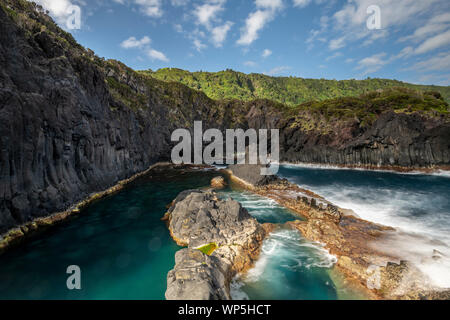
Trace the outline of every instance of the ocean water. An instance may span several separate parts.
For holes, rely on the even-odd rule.
[[[137,180],[120,192],[94,203],[75,219],[53,228],[23,245],[0,256],[0,299],[164,299],[167,272],[174,267],[174,253],[180,249],[172,240],[164,222],[160,220],[166,210],[166,206],[183,190],[200,187],[208,186],[211,178],[216,175],[212,172],[184,173],[173,171],[165,171]],[[81,282],[82,290],[68,290],[66,286],[66,270],[69,265],[78,265],[81,269]]]
[[[397,173],[346,169],[338,169],[291,165],[284,165],[280,167],[279,175],[291,181],[324,197],[328,200],[343,208],[351,209],[358,215],[367,220],[394,227],[399,231],[398,235],[376,245],[384,250],[397,255],[412,262],[429,276],[431,283],[436,286],[444,288],[450,288],[450,176],[445,172],[438,174],[428,175],[416,173],[404,174]],[[435,249],[440,253],[441,259],[432,259]]]
[[[166,206],[183,190],[208,186],[211,178],[218,173],[210,171],[185,173],[177,171],[164,171],[139,179],[120,192],[94,203],[75,218],[51,229],[16,248],[0,256],[0,299],[164,299],[167,272],[174,266],[174,254],[179,248],[171,238],[164,223],[160,219],[166,211]],[[450,179],[437,176],[405,175],[351,170],[329,170],[283,166],[280,170],[281,175],[328,198],[341,206],[352,208],[361,216],[391,225],[398,224],[406,230],[414,230],[422,241],[421,247],[425,253],[437,248],[444,253],[447,245],[449,206],[448,199]],[[262,253],[255,265],[247,274],[236,278],[232,287],[233,298],[242,299],[338,299],[343,297],[341,288],[336,287],[328,273],[335,260],[321,245],[303,239],[297,231],[280,227],[264,241]],[[283,224],[298,217],[288,210],[277,205],[274,201],[235,189],[221,191],[221,197],[231,197],[241,202],[258,221]],[[81,267],[82,290],[69,291],[66,286],[66,268],[70,265],[77,265]],[[424,264],[423,268],[431,268],[438,281],[444,279],[442,266]],[[402,250],[416,248],[399,240],[395,248]],[[431,247],[425,246],[428,242],[423,240],[425,236],[431,237]]]
[[[166,210],[166,206],[183,190],[209,186],[210,180],[218,173],[210,171],[184,173],[172,171],[155,172],[148,176],[137,180],[119,193],[98,201],[87,208],[77,217],[51,229],[20,246],[0,256],[0,299],[164,299],[167,272],[174,267],[174,253],[180,249],[171,239],[164,222],[160,220]],[[232,197],[241,202],[261,222],[283,223],[296,218],[291,212],[277,205],[273,201],[238,191],[226,190],[221,193],[223,197]],[[290,297],[299,299],[311,297],[323,299],[333,299],[337,297],[327,272],[317,274],[313,271],[299,278],[297,283],[282,282],[299,293]],[[297,258],[320,262],[323,258],[308,254],[311,249],[298,243],[292,237],[301,241],[299,233],[293,231],[288,231],[285,239],[276,234],[265,242],[264,248],[271,247],[271,242],[280,241],[280,248],[274,252],[282,253],[288,266],[279,268],[281,273],[295,267]],[[81,290],[68,290],[66,286],[67,277],[66,270],[69,265],[78,265],[81,270]],[[252,273],[254,276],[258,271],[271,272],[269,266],[275,265],[278,258],[266,250]],[[246,297],[258,298],[263,296],[257,294],[257,283],[242,292]],[[266,298],[281,299],[286,298],[286,290],[274,289],[271,296]],[[281,287],[273,281],[264,285]],[[303,280],[310,278],[307,286]]]

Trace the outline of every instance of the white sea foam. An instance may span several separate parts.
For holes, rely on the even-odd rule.
[[[446,170],[438,169],[432,171],[426,172],[424,171],[414,170],[406,172],[402,172],[394,170],[384,169],[378,169],[351,167],[346,167],[334,165],[319,164],[301,163],[293,163],[283,162],[279,164],[286,168],[307,168],[316,169],[339,170],[344,170],[365,171],[382,172],[399,174],[404,175],[428,175],[446,177],[450,177],[450,170]]]
[[[288,271],[299,272],[303,269],[320,268],[330,268],[337,262],[336,257],[332,255],[320,244],[311,242],[304,239],[297,230],[287,229],[280,229],[271,233],[269,237],[264,241],[260,255],[253,268],[251,269],[243,276],[239,275],[233,280],[232,293],[233,299],[246,299],[247,296],[243,290],[244,284],[256,284],[261,280],[273,277],[277,277],[283,279],[282,273]]]
[[[443,288],[450,288],[450,228],[449,195],[436,193],[430,190],[417,188],[411,188],[398,186],[388,187],[379,187],[369,184],[352,187],[337,181],[330,180],[329,184],[305,185],[300,186],[315,192],[342,208],[351,209],[359,216],[364,219],[385,225],[394,227],[399,231],[395,236],[381,243],[377,243],[378,249],[382,246],[383,250],[413,263],[430,278],[433,285]],[[437,258],[433,250],[437,250],[443,255]]]

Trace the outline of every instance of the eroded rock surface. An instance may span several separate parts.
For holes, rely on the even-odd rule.
[[[191,299],[230,299],[229,284],[234,275],[250,268],[258,255],[266,230],[235,199],[219,200],[214,192],[195,190],[188,190],[179,194],[170,207],[166,217],[169,221],[169,229],[174,240],[180,245],[189,247],[179,251],[176,256],[176,267],[168,273],[168,286],[165,297],[172,300]],[[209,256],[197,249],[212,244],[218,247],[213,253]]]
[[[213,178],[211,181],[211,187],[215,189],[221,189],[225,188],[227,184],[226,183],[225,179],[221,176],[220,176]]]

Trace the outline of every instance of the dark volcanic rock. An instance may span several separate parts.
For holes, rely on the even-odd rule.
[[[168,160],[173,143],[169,141],[173,130],[193,124],[194,120],[204,120],[209,127],[223,128],[230,117],[225,114],[232,109],[227,109],[220,115],[215,113],[215,108],[205,109],[211,102],[202,94],[198,94],[183,86],[173,88],[170,99],[165,98],[168,93],[160,90],[157,83],[152,86],[118,63],[103,61],[75,43],[73,39],[55,25],[47,15],[34,10],[28,10],[22,18],[25,22],[16,22],[0,7],[0,233],[30,220],[64,210],[92,193],[104,190],[118,182],[146,169],[155,162]],[[127,106],[124,98],[111,90],[108,81],[120,83],[131,91],[130,96],[143,96],[142,106],[135,105]],[[46,26],[48,32],[39,32],[27,29],[32,24]],[[23,4],[12,1],[7,1],[14,10],[20,11]],[[175,97],[175,93],[180,95],[181,104],[169,101]],[[208,122],[212,118],[218,122]],[[29,6],[34,4],[23,2]]]
[[[168,273],[168,287],[166,293],[166,298],[175,300],[190,299],[230,299],[229,286],[232,277],[237,273],[248,269],[258,255],[265,233],[264,228],[236,201],[230,199],[225,201],[217,199],[216,193],[192,190],[182,193],[175,199],[169,211],[169,229],[174,240],[180,245],[188,246],[188,249],[182,249],[175,256],[176,263],[175,268]],[[212,244],[215,249],[210,256],[195,249]]]
[[[254,186],[261,186],[266,185],[270,183],[276,182],[280,180],[276,175],[262,175],[261,173],[262,165],[242,164],[238,164],[236,165],[230,165],[228,168],[233,174],[235,176]]]
[[[447,118],[426,117],[420,114],[382,113],[372,125],[364,129],[356,122],[347,123],[337,120],[329,125],[332,130],[325,132],[313,128],[307,130],[295,124],[295,117],[279,105],[264,99],[245,103],[237,101],[213,101],[201,93],[176,83],[165,83],[137,73],[118,62],[101,59],[82,47],[68,34],[56,26],[50,18],[29,1],[0,0],[0,158],[0,233],[30,220],[64,210],[92,193],[104,190],[118,182],[146,169],[155,162],[168,160],[173,143],[169,140],[174,129],[187,128],[192,131],[194,120],[202,120],[204,129],[217,128],[222,131],[228,128],[280,129],[281,161],[306,162],[341,165],[402,166],[450,166],[450,125]],[[257,175],[255,169],[243,167],[237,174],[253,184],[264,184],[271,178]]]
[[[169,271],[167,278],[167,290],[165,295],[167,300],[229,300],[231,299],[228,287],[230,281],[225,276],[227,273],[228,265],[224,265],[218,257],[214,256],[209,256],[196,249],[182,249],[177,252],[175,256],[175,266],[173,270]]]

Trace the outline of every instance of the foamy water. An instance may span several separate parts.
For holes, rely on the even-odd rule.
[[[335,289],[331,281],[327,276],[326,269],[332,267],[336,261],[336,257],[331,255],[319,244],[305,240],[298,231],[291,229],[281,229],[274,232],[264,241],[261,254],[254,266],[245,275],[235,278],[231,287],[231,292],[233,299],[240,300],[249,298],[247,292],[251,294],[250,298],[287,299],[304,299],[315,298],[314,293],[331,293],[327,296],[321,298],[334,298]],[[310,292],[304,289],[309,287],[317,286]]]
[[[361,218],[397,228],[400,232],[396,236],[381,244],[384,250],[401,257],[412,262],[429,277],[433,285],[445,288],[450,288],[450,180],[446,173],[439,175],[407,174],[341,169],[342,170],[294,166],[290,165],[281,167],[280,175],[324,197],[328,200],[343,208],[352,209]]]
[[[285,227],[281,227],[266,238],[263,244],[261,253],[253,268],[248,271],[245,275],[236,277],[231,284],[231,293],[234,300],[257,299],[338,299],[337,291],[327,272],[336,261],[336,257],[329,254],[321,244],[311,242],[303,238],[298,231]],[[238,201],[261,223],[268,222],[282,224],[299,218],[297,215],[279,205],[273,200],[247,192],[225,191],[220,193],[222,198],[230,197]]]

